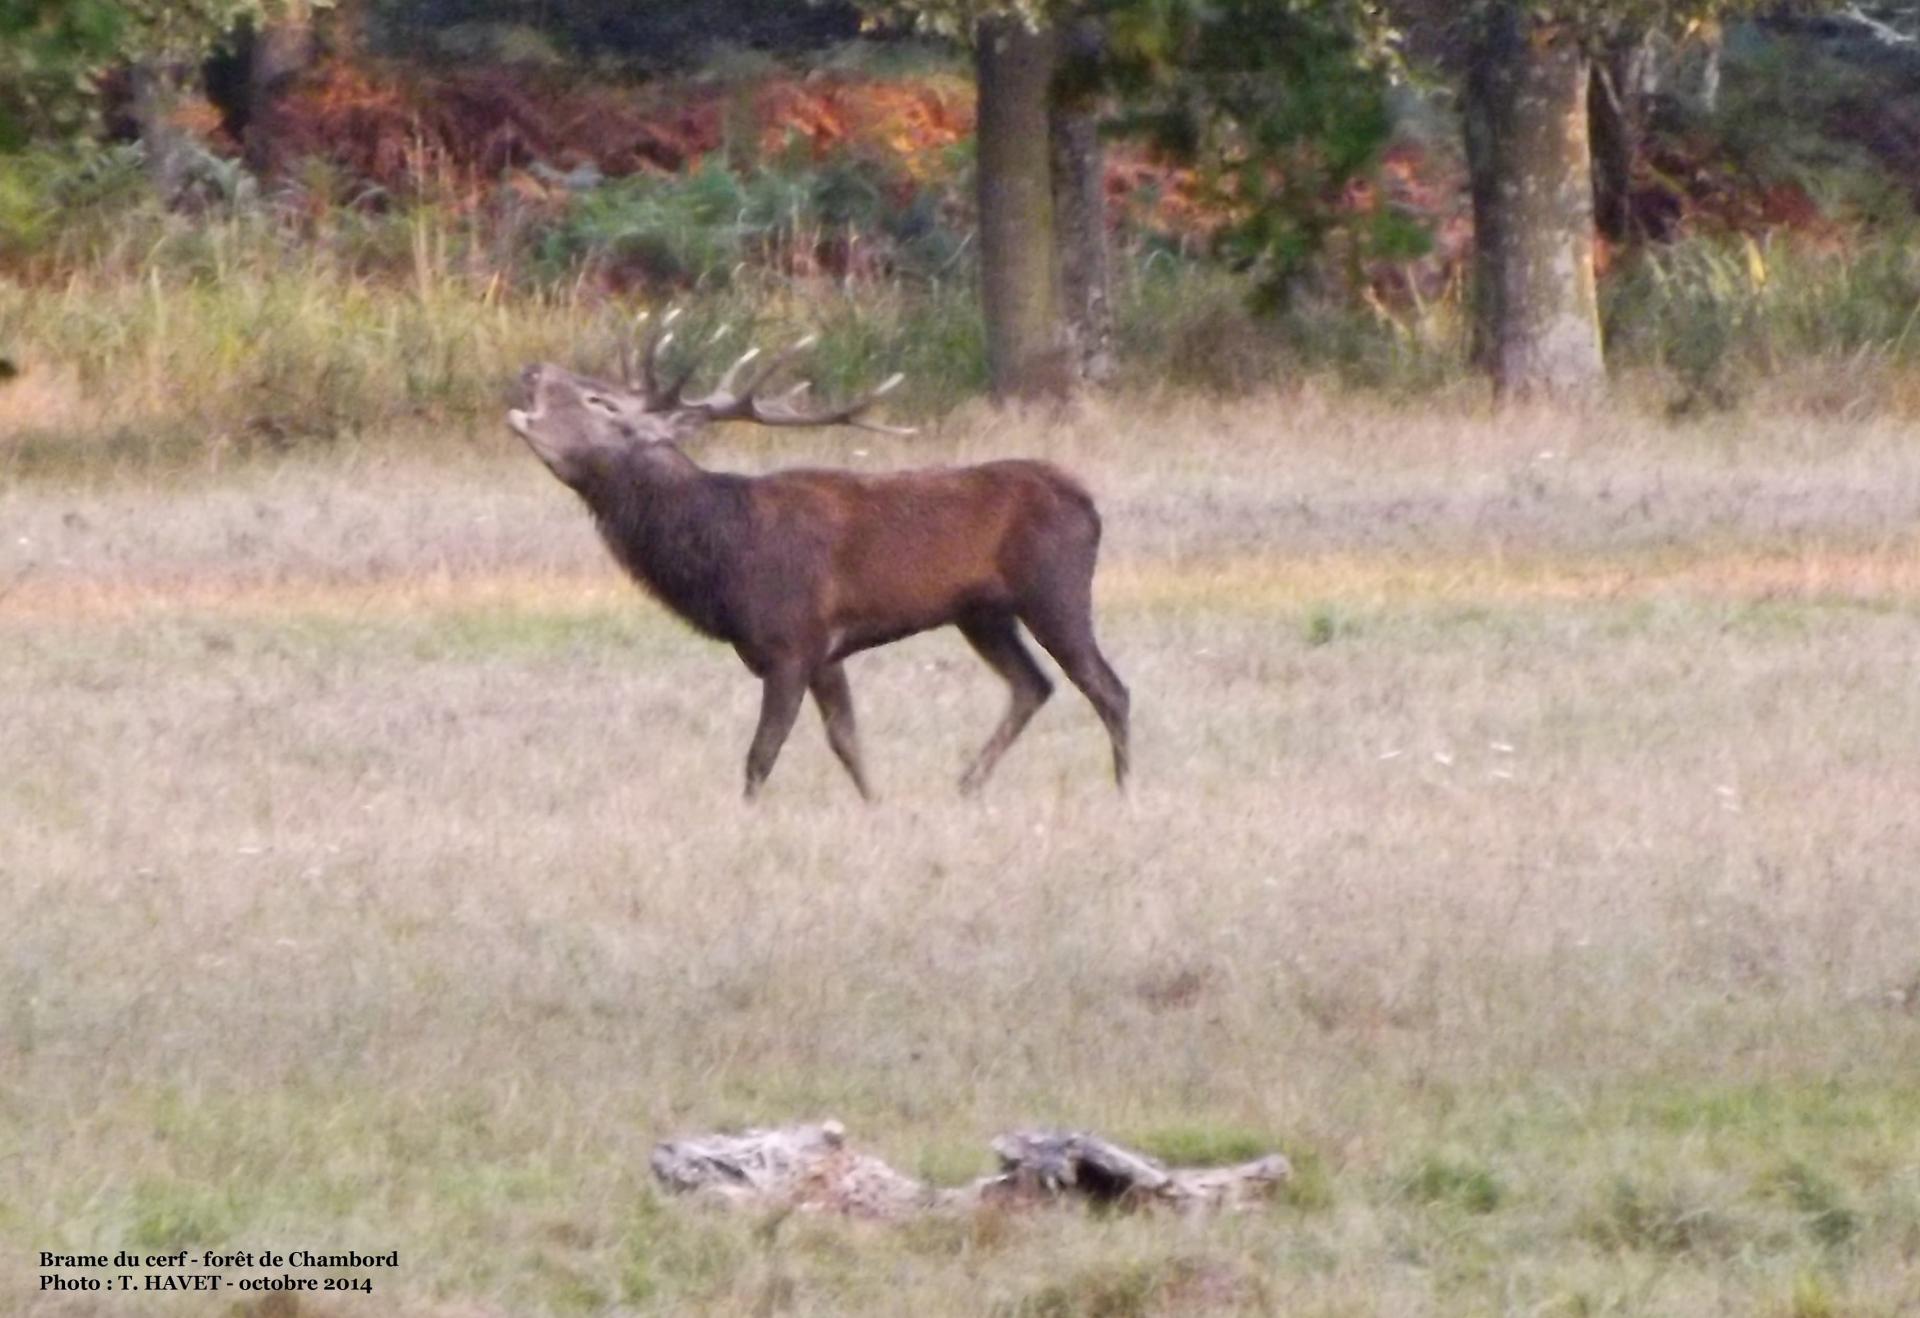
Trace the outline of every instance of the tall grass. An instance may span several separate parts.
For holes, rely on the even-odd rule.
[[[1703,239],[1642,252],[1615,277],[1607,291],[1606,320],[1613,359],[1659,368],[1672,381],[1683,404],[1727,405],[1766,382],[1802,367],[1814,379],[1832,379],[1835,367],[1845,367],[1865,402],[1911,374],[1920,352],[1920,255],[1905,234],[1855,244],[1820,247],[1742,237]],[[1901,411],[1916,402],[1908,385],[1899,389]]]
[[[239,178],[208,177],[195,215],[167,214],[148,201],[134,155],[110,152],[74,163],[27,156],[0,165],[0,349],[26,372],[0,393],[0,464],[13,473],[111,463],[219,463],[238,456],[382,433],[466,435],[495,423],[505,389],[523,363],[546,358],[607,370],[640,312],[677,302],[695,311],[683,342],[725,356],[709,332],[731,324],[736,343],[816,330],[823,338],[808,367],[822,392],[846,391],[900,369],[911,383],[897,404],[907,415],[932,416],[981,391],[985,373],[961,184],[966,170],[902,193],[860,161],[711,166],[686,177],[603,183],[568,201],[357,198],[322,166],[303,171],[269,197],[254,196]],[[1615,370],[1654,380],[1653,396],[1681,410],[1759,405],[1843,413],[1920,411],[1920,256],[1897,235],[1822,248],[1804,243],[1701,239],[1641,251],[1613,273],[1605,290],[1605,324]],[[1190,388],[1228,397],[1254,395],[1314,374],[1405,398],[1467,383],[1464,292],[1410,305],[1334,288],[1267,319],[1249,312],[1240,276],[1137,233],[1118,242],[1115,301],[1127,385]]]
[[[399,285],[358,276],[316,260],[275,267],[257,250],[209,281],[155,269],[139,280],[75,276],[58,289],[0,286],[0,338],[17,346],[25,370],[44,376],[15,403],[0,399],[0,433],[9,435],[15,464],[54,459],[50,447],[107,448],[124,456],[234,453],[333,440],[392,428],[439,428],[456,437],[496,420],[508,381],[529,361],[554,359],[609,371],[649,300],[603,296],[580,284],[516,292],[428,265],[417,282]],[[949,404],[969,388],[981,353],[970,322],[954,308],[964,289],[913,294],[882,288],[855,301],[831,286],[754,282],[700,302],[701,318],[772,336],[805,324],[825,333],[815,364],[823,386],[841,389],[890,369],[909,370],[919,385],[908,405],[918,410]]]

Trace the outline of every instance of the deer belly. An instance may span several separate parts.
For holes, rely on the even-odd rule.
[[[834,648],[846,654],[870,648],[951,623],[981,603],[980,590],[940,589],[929,591],[875,593],[853,600],[842,599],[831,614]]]

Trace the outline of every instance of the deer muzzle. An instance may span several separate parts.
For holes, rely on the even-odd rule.
[[[507,421],[511,429],[524,439],[530,439],[529,429],[531,422],[544,411],[541,389],[545,367],[540,364],[531,364],[521,372],[516,388],[512,392],[512,401],[518,404],[507,412]]]

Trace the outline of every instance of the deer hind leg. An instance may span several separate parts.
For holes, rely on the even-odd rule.
[[[962,792],[971,794],[981,788],[997,763],[1051,693],[1053,687],[1020,638],[1013,617],[1005,614],[974,616],[959,622],[959,629],[978,654],[1009,684],[1011,701],[1001,723],[967,769],[960,782]]]
[[[873,799],[864,774],[850,687],[842,663],[835,662],[823,666],[815,672],[810,683],[812,694],[822,717],[829,745],[850,776],[861,797],[869,802]]]
[[[762,702],[758,725],[747,759],[745,796],[750,800],[756,796],[772,769],[776,759],[795,722],[808,685],[805,670],[794,666],[785,665],[769,669],[764,676]]]
[[[1022,606],[1019,616],[1030,632],[1092,704],[1107,732],[1111,743],[1115,784],[1124,789],[1130,768],[1130,692],[1100,651],[1094,635],[1091,610],[1091,584],[1090,579]]]

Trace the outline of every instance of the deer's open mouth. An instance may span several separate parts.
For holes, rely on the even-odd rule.
[[[539,387],[543,374],[543,367],[537,364],[528,366],[518,379],[512,400],[521,405],[510,408],[506,418],[510,428],[524,439],[531,438],[529,428],[545,411]]]

